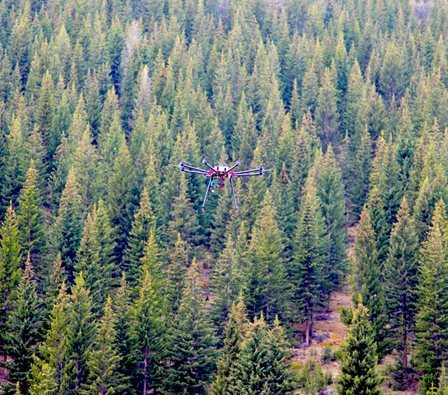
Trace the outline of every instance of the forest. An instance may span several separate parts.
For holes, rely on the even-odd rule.
[[[448,2],[439,0],[0,0],[0,392],[7,395],[166,394],[258,395],[321,394],[360,395],[400,394],[447,395],[448,385]],[[204,214],[200,209],[208,180],[202,176],[182,173],[176,166],[182,161],[199,167],[204,156],[214,165],[241,161],[240,170],[263,167],[270,170],[261,176],[235,180],[240,213],[234,213],[229,187],[211,193]],[[322,315],[332,311],[334,295],[346,294],[351,305],[333,312],[346,325],[343,340],[320,358],[301,360],[298,355],[323,343],[316,329]],[[323,369],[328,359],[338,368],[332,376]]]

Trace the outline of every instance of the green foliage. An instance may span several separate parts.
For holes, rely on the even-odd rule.
[[[340,373],[338,380],[338,393],[342,395],[355,394],[363,395],[372,394],[382,395],[380,386],[381,380],[376,371],[376,367],[378,359],[376,345],[374,338],[374,331],[369,321],[368,310],[358,301],[358,305],[353,314],[353,318],[349,327],[348,335],[342,350]]]
[[[331,380],[331,375],[330,377],[322,371],[321,365],[317,362],[313,360],[307,360],[304,365],[298,372],[297,382],[299,387],[305,395],[312,395],[316,394],[321,390],[326,389]]]

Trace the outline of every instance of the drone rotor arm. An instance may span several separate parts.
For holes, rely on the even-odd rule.
[[[256,169],[250,169],[242,171],[239,171],[234,173],[236,177],[255,176],[261,175],[266,171],[261,165],[260,168]]]
[[[181,171],[198,174],[201,174],[205,176],[209,175],[209,172],[203,169],[198,168],[187,164],[181,161],[178,167],[179,167]]]

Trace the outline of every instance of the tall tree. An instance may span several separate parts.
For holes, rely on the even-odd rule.
[[[416,301],[416,290],[418,282],[418,266],[417,262],[418,254],[418,239],[414,222],[410,214],[407,200],[403,198],[398,214],[397,221],[394,225],[391,235],[388,256],[384,266],[384,287],[385,303],[389,326],[388,337],[392,339],[394,344],[400,355],[399,364],[401,370],[405,376],[408,370],[408,356],[410,348],[411,334],[415,327]]]
[[[273,204],[272,198],[268,190],[266,193],[262,203],[262,209],[255,223],[252,233],[249,249],[247,254],[248,266],[248,275],[247,296],[248,308],[251,316],[255,316],[261,312],[265,314],[267,320],[271,323],[277,314],[283,317],[287,315],[288,309],[288,290],[287,275],[285,267],[285,263],[282,255],[284,248],[282,241],[282,236],[275,219],[275,209]]]
[[[216,360],[215,337],[212,324],[207,312],[204,307],[200,283],[200,267],[198,262],[194,260],[191,265],[186,276],[185,286],[177,315],[169,331],[167,354],[165,358],[166,366],[164,370],[165,377],[163,383],[164,393],[170,394],[189,393],[206,394],[206,385],[209,381],[215,368]]]
[[[439,372],[443,361],[447,359],[448,341],[448,286],[447,227],[446,211],[444,203],[440,201],[436,207],[427,239],[422,245],[420,253],[420,279],[417,290],[418,296],[416,321],[417,341],[417,355],[418,365],[423,375],[421,382],[421,390],[424,394],[433,384],[437,384]]]
[[[325,272],[325,266],[327,250],[327,237],[325,233],[325,227],[324,220],[322,216],[320,199],[317,195],[313,178],[309,177],[306,184],[302,198],[294,244],[293,258],[288,267],[290,280],[293,286],[292,297],[292,302],[298,318],[305,323],[305,344],[310,345],[313,334],[314,315],[319,306],[323,303],[328,291],[328,275],[330,274]]]
[[[5,364],[8,371],[8,381],[12,384],[6,388],[5,393],[13,393],[13,384],[18,383],[21,394],[25,395],[29,393],[30,383],[29,381],[30,371],[36,347],[42,338],[42,312],[40,303],[38,299],[34,275],[29,257],[26,262],[26,266],[14,297],[13,307],[6,323],[4,343],[5,341],[4,349],[10,360]]]
[[[359,301],[357,307],[354,312],[349,328],[347,339],[342,347],[342,358],[340,370],[340,375],[338,379],[338,393],[341,395],[349,395],[353,394],[366,395],[382,395],[380,384],[381,380],[376,370],[378,359],[376,344],[374,338],[374,331],[369,321],[368,311]]]

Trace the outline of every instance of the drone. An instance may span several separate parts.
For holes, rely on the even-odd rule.
[[[184,162],[180,162],[177,167],[183,172],[190,173],[199,174],[210,178],[208,184],[204,199],[200,210],[205,213],[205,205],[210,191],[214,193],[214,188],[215,184],[219,189],[225,189],[226,181],[229,180],[232,194],[233,204],[236,213],[238,213],[238,207],[233,179],[240,177],[248,177],[261,175],[268,170],[261,166],[255,169],[251,169],[240,171],[234,171],[234,169],[240,165],[240,161],[238,160],[230,167],[226,165],[211,166],[204,157],[202,163],[210,169],[207,170],[192,166]]]

